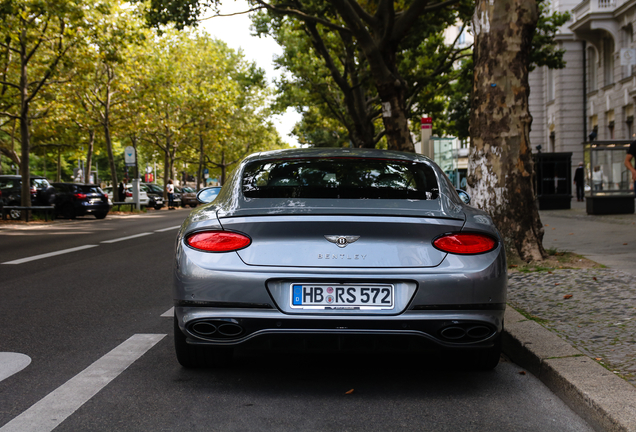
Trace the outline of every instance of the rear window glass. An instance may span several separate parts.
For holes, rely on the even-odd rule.
[[[97,186],[91,186],[85,185],[87,186],[78,186],[79,191],[83,193],[97,193],[101,194],[103,193],[101,189]]]
[[[19,186],[20,181],[15,181],[15,183],[13,179],[0,179],[0,189],[4,189],[13,188],[14,186],[14,184],[18,186]]]
[[[432,168],[423,163],[394,160],[344,158],[323,159],[318,157],[305,159],[289,159],[258,161],[247,165],[243,174],[243,194],[249,198],[319,198],[354,199],[416,199],[421,200],[437,198],[438,187],[435,174]]]

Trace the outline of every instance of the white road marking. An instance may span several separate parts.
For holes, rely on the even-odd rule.
[[[31,358],[26,355],[18,353],[4,352],[0,352],[0,382],[9,377],[22,370],[28,366],[31,362]]]
[[[97,245],[86,245],[83,246],[67,249],[49,253],[34,256],[20,259],[12,261],[1,263],[2,264],[20,264],[32,261],[50,257],[65,254],[91,248],[99,246]]]
[[[58,388],[1,428],[0,432],[49,432],[53,430],[144,354],[167,335],[164,334],[136,334]]]
[[[163,317],[167,317],[172,318],[174,315],[174,306],[160,316]]]
[[[158,230],[153,231],[155,232],[163,232],[172,230],[177,229],[181,227],[181,225],[177,225],[179,226],[175,226]]]
[[[129,236],[111,240],[103,241],[99,243],[102,243],[109,244],[136,238],[153,234],[152,232],[144,232],[146,233],[142,233]]]

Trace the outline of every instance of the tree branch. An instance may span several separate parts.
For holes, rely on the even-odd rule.
[[[254,0],[263,7],[273,12],[281,14],[286,14],[295,16],[306,22],[312,22],[317,24],[321,24],[329,28],[339,31],[343,31],[350,32],[350,30],[346,28],[333,23],[327,20],[316,17],[308,14],[302,11],[295,9],[286,8],[282,8],[269,4],[262,0]]]

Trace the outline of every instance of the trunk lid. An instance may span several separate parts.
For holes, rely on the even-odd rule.
[[[245,264],[259,266],[327,267],[377,268],[434,267],[440,264],[446,255],[432,246],[432,241],[438,236],[448,232],[461,230],[465,219],[455,218],[353,215],[327,215],[313,214],[309,215],[288,214],[260,216],[233,216],[219,219],[224,229],[243,232],[252,238],[251,246],[237,252]]]

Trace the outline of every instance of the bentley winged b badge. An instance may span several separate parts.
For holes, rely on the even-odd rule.
[[[346,247],[348,244],[353,243],[358,240],[361,236],[351,236],[331,235],[325,235],[324,237],[330,242],[335,243],[338,247],[342,248]]]

